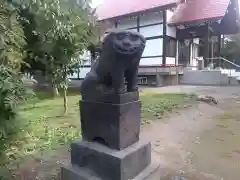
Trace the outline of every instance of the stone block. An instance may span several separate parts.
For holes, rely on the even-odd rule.
[[[110,148],[121,150],[131,145],[139,140],[140,128],[140,121],[141,105],[140,101],[129,102],[122,104],[116,104],[101,102],[84,101],[80,101],[81,122],[82,134],[84,140],[91,141],[96,141],[102,143],[106,145]]]
[[[113,179],[105,179],[98,177],[95,173],[90,170],[85,168],[81,168],[77,166],[69,165],[70,166],[66,166],[62,167],[61,172],[61,180],[115,180],[115,178]],[[139,174],[139,175],[132,179],[127,179],[130,180],[160,180],[160,168],[159,164],[155,163],[152,163]]]
[[[71,147],[71,164],[81,168],[85,168],[90,170],[96,174],[99,177],[105,180],[127,180],[135,178],[143,170],[150,165],[151,161],[151,144],[148,142],[144,142],[140,141],[125,149],[121,151],[111,149],[105,146],[98,143],[94,143],[86,141],[80,141],[72,144]]]

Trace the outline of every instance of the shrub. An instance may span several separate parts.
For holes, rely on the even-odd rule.
[[[33,93],[24,82],[23,77],[20,73],[8,67],[1,65],[0,66],[0,151],[2,150],[1,146],[5,145],[1,142],[5,142],[10,136],[18,131],[19,131],[20,126],[19,128],[16,117],[17,113],[17,109],[18,105],[24,101],[25,101],[33,95]]]

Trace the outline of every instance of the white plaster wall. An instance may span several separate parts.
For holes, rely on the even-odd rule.
[[[79,77],[80,79],[85,78],[85,77],[90,70],[92,68],[88,67],[83,67],[78,70],[80,70],[79,75]],[[77,80],[78,76],[78,73],[77,72],[75,73],[71,76],[68,77],[70,78],[76,78]]]
[[[166,57],[166,64],[169,65],[175,65],[176,63],[175,62],[176,58],[172,57]]]
[[[140,66],[145,66],[158,65],[162,64],[162,57],[155,57],[151,58],[142,58],[140,62]]]
[[[170,26],[167,25],[166,32],[167,30],[166,34],[169,36],[176,38],[176,27]],[[173,14],[174,13],[169,10],[167,10],[166,13],[167,19],[167,23],[168,21],[171,17]]]
[[[175,13],[169,10],[166,10],[166,16],[167,20],[166,18],[167,22],[168,22],[173,15]]]
[[[167,24],[167,29],[166,30],[167,32],[166,33],[168,36],[176,38],[176,27],[169,27]]]
[[[135,29],[127,29],[130,31],[138,32],[137,28],[133,28]]]
[[[69,75],[68,78],[72,78],[77,79],[78,77],[78,73],[77,72],[72,75]]]
[[[162,55],[163,45],[163,39],[161,38],[157,39],[147,40],[146,42],[146,46],[144,51],[142,57],[149,56],[160,56]]]
[[[142,26],[146,25],[159,23],[163,22],[162,13],[163,12],[158,12],[156,13],[146,13],[141,16],[140,17],[140,26]]]
[[[163,24],[156,24],[158,23],[162,23],[163,21],[162,14],[164,13],[160,12],[154,13],[150,12],[152,13],[146,13],[140,16],[140,26],[144,26],[154,24],[156,25],[150,26],[140,28],[139,30],[142,35],[147,38],[155,36],[159,36],[163,35]],[[163,41],[161,37],[157,39],[147,40],[146,45],[146,47],[142,56],[144,56],[143,57],[140,62],[140,65],[145,65],[143,66],[152,65],[158,65],[162,64],[162,57],[144,58],[144,57],[149,56],[162,56],[163,45]],[[131,31],[137,31],[137,19],[135,18],[127,18],[121,20],[117,22],[117,29],[121,29],[122,30],[132,28]],[[80,75],[82,79],[84,75],[85,75],[88,68],[83,69],[85,70],[80,69]],[[109,31],[110,31],[115,29],[114,24],[108,26],[111,28],[109,28],[104,32]],[[102,36],[103,39],[107,34],[104,34]]]
[[[85,78],[86,75],[90,70],[92,68],[88,67],[84,67],[80,68],[79,78]]]
[[[159,36],[163,35],[163,25],[161,24],[157,25],[156,25],[145,27],[140,28],[140,32],[143,36],[147,38],[148,37]]]
[[[141,16],[140,15],[140,27],[139,32],[146,38],[154,37],[155,36],[159,36],[163,35],[163,24],[156,24],[159,23],[163,23],[162,12],[152,13],[153,12],[150,13],[146,13]],[[145,49],[143,53],[142,57],[151,56],[162,56],[163,45],[163,41],[162,38],[158,38],[158,39],[147,40]],[[162,57],[155,57],[153,58],[142,58],[140,62],[140,65],[148,66],[153,65],[158,65],[162,64]],[[145,26],[148,25],[150,26],[145,27],[141,27],[141,26]],[[151,24],[155,24],[156,25],[151,25]]]
[[[122,30],[130,28],[137,27],[137,18],[133,18],[131,19],[127,18],[125,19],[119,20],[117,24],[117,28]]]

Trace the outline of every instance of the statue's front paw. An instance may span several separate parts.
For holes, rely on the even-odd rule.
[[[120,88],[122,89],[115,89],[115,93],[118,94],[122,94],[126,93],[126,89],[124,88]]]
[[[130,92],[134,92],[138,91],[138,87],[134,87],[132,88],[128,88],[127,91]]]

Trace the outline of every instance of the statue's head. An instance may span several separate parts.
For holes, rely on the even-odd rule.
[[[140,34],[136,32],[123,30],[125,31],[115,31],[108,34],[105,38],[102,45],[102,49],[103,51],[110,48],[114,48],[112,49],[119,55],[135,55],[142,54],[144,50],[146,41],[144,37]]]

